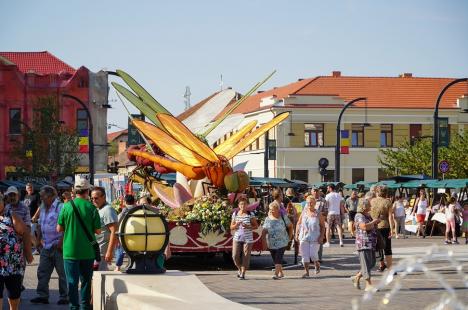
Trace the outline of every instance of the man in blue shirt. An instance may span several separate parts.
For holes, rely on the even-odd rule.
[[[38,236],[38,243],[42,245],[39,264],[37,272],[38,281],[37,290],[38,297],[31,299],[31,303],[38,303],[49,304],[49,283],[54,267],[59,277],[59,288],[60,298],[57,304],[61,305],[68,304],[68,291],[66,277],[64,267],[62,251],[63,243],[63,233],[56,230],[58,218],[63,205],[58,197],[57,192],[54,187],[48,186],[41,187],[40,196],[42,203],[40,210]]]

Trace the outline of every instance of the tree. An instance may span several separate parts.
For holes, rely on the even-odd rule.
[[[378,160],[385,172],[390,175],[421,174],[431,175],[432,155],[432,139],[421,139],[412,145],[407,141],[403,143],[396,148],[380,148]],[[457,179],[460,178],[468,178],[468,133],[463,132],[460,134],[456,134],[452,136],[449,147],[439,147],[439,160],[447,160],[450,164],[450,168],[449,172],[445,174],[445,178]]]
[[[52,175],[63,176],[73,174],[79,163],[81,155],[78,151],[79,146],[79,138],[76,132],[72,129],[61,125],[59,105],[56,97],[41,97],[34,102],[33,111],[33,124],[31,127],[23,126],[24,129],[22,143],[18,144],[15,151],[15,155],[17,159],[17,171],[24,175],[32,175],[40,177],[48,177]]]

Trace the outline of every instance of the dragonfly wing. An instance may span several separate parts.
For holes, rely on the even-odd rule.
[[[289,116],[289,112],[285,112],[278,115],[270,121],[264,124],[243,139],[237,144],[226,152],[225,151],[224,156],[228,159],[230,159],[246,148],[249,145],[266,132],[277,125]]]
[[[239,126],[245,118],[244,115],[240,114],[229,115],[222,123],[220,123],[216,129],[206,136],[209,145],[212,145],[226,134],[234,130],[239,127]]]
[[[137,96],[129,90],[123,86],[115,82],[111,82],[112,86],[131,103],[142,113],[159,128],[163,128],[161,125],[160,121],[156,118],[156,113],[146,104]]]
[[[199,167],[207,165],[209,162],[205,159],[179,143],[179,142],[169,135],[162,130],[155,126],[146,122],[134,119],[133,123],[137,129],[141,132],[156,144],[162,151],[176,160],[187,165],[194,167]]]
[[[229,104],[236,94],[234,90],[230,89],[226,89],[218,93],[211,98],[192,114],[186,118],[183,122],[192,132],[198,132],[202,130],[207,124],[211,123],[216,116]]]
[[[226,153],[230,150],[247,134],[256,126],[257,122],[256,120],[253,120],[246,125],[237,132],[230,137],[215,148],[214,151],[217,154],[225,156]]]
[[[157,115],[157,117],[161,123],[174,139],[184,146],[200,156],[211,162],[218,162],[219,160],[216,154],[210,147],[205,144],[196,136],[182,123],[176,118],[171,115],[161,113]]]

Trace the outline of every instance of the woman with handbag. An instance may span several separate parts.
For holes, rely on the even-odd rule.
[[[297,225],[295,236],[295,240],[298,241],[302,258],[302,262],[305,272],[302,278],[309,278],[310,274],[309,275],[310,260],[314,261],[316,275],[320,272],[320,266],[318,252],[325,235],[325,221],[319,212],[315,209],[316,201],[312,196],[308,196],[306,202],[306,206],[300,216]]]
[[[239,280],[244,280],[246,271],[249,266],[251,250],[254,242],[252,230],[258,228],[258,224],[256,219],[247,209],[247,198],[240,198],[238,201],[239,210],[233,214],[230,227],[233,232],[234,230],[233,241],[232,254],[234,262],[238,270],[237,276]]]
[[[22,289],[22,281],[24,274],[26,264],[23,251],[23,236],[27,230],[26,226],[20,217],[14,213],[13,213],[11,209],[5,210],[5,203],[2,195],[0,193],[0,283],[1,287],[0,298],[0,309],[3,302],[3,289],[5,286],[8,293],[8,301],[10,309],[19,309],[20,298]]]
[[[275,266],[275,270],[273,278],[274,280],[278,280],[284,277],[282,266],[282,262],[285,250],[293,234],[293,226],[288,217],[284,216],[280,213],[280,206],[278,202],[274,201],[269,206],[269,213],[263,225],[262,238],[262,244],[264,249],[268,248],[272,257]]]

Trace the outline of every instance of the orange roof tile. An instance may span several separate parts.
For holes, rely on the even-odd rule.
[[[112,133],[108,133],[107,136],[107,141],[110,142],[114,141],[117,138],[122,135],[127,134],[128,134],[128,130],[126,129],[118,131]]]
[[[66,72],[72,74],[74,74],[76,70],[70,66],[47,51],[41,52],[0,52],[0,56],[8,60],[16,65],[21,72],[26,73],[32,71],[37,74],[43,75],[52,74],[58,74],[62,72]]]

